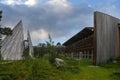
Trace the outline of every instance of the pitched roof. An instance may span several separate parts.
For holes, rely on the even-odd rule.
[[[93,34],[94,28],[92,27],[85,27],[84,29],[79,32],[71,38],[64,43],[62,44],[66,46],[67,45],[69,45],[73,43],[86,37]]]

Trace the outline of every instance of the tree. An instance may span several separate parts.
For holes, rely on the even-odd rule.
[[[0,27],[0,34],[4,35],[8,35],[6,36],[11,35],[12,35],[12,31],[11,28],[7,27],[3,28]]]
[[[2,57],[1,52],[1,43],[2,37],[0,32],[0,61]],[[1,22],[2,15],[2,11],[0,11],[0,22]],[[0,23],[0,28],[1,28],[1,24]],[[1,30],[0,31],[1,33]]]
[[[1,43],[2,37],[0,32],[0,61],[2,57],[1,52]],[[1,21],[2,15],[2,11],[0,11],[0,23]],[[0,27],[1,28],[1,24]],[[1,30],[0,31],[1,33]]]
[[[2,15],[2,11],[0,11],[0,20],[1,22]]]
[[[60,42],[59,41],[56,45],[57,52],[58,54],[62,53],[63,49],[62,51],[63,48]]]
[[[3,28],[1,28],[1,24],[0,25],[0,37],[1,39],[1,34],[6,35],[11,35],[12,33],[12,32],[11,28],[7,27]],[[0,11],[0,22],[1,22],[2,16],[2,11]]]
[[[30,60],[31,58],[31,56],[29,54],[29,48],[25,48],[27,49],[24,49],[23,54],[22,56],[24,60]]]
[[[57,46],[61,46],[61,43],[59,42],[55,45]]]
[[[46,55],[47,51],[47,47],[45,43],[39,43],[38,46],[34,47],[34,56],[36,57],[40,57],[44,56],[45,53]]]
[[[49,55],[49,62],[53,64],[55,62],[55,58],[59,55],[57,55],[56,47],[54,46],[54,42],[53,42],[50,34],[48,35],[49,41],[46,41],[47,47],[47,52]]]

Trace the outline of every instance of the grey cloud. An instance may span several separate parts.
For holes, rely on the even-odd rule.
[[[91,26],[93,24],[92,21],[93,13],[94,9],[90,7],[89,8],[87,4],[77,4],[79,5],[72,4],[72,11],[69,12],[69,14],[59,14],[59,15],[53,12],[49,6],[45,5],[39,5],[41,4],[34,6],[36,7],[28,7],[24,5],[16,6],[18,5],[14,6],[9,6],[2,4],[0,4],[0,9],[4,10],[3,11],[3,24],[6,25],[6,24],[9,25],[13,26],[21,19],[23,20],[23,24],[25,28],[26,29],[30,29],[28,30],[34,31],[40,29],[44,29],[50,33],[51,33],[54,38],[63,37],[70,35],[73,30],[77,30],[80,31],[81,29],[82,28],[87,26]]]

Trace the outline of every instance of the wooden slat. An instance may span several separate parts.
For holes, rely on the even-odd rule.
[[[118,24],[120,21],[120,20],[116,18],[106,14],[100,12],[96,12],[94,13],[95,17],[94,19],[95,21],[94,25],[95,27],[94,31],[95,30],[96,43],[94,47],[96,46],[96,51],[93,51],[97,54],[93,57],[96,57],[96,64],[106,63],[109,59],[113,59],[119,57],[117,56],[118,54],[118,47],[119,49],[118,45],[119,47],[118,42],[118,34],[117,32],[118,28]]]

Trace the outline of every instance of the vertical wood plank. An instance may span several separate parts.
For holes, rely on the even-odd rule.
[[[95,40],[94,46],[95,50],[94,48],[94,60],[96,57],[96,64],[106,63],[109,59],[113,59],[119,57],[115,54],[118,54],[118,46],[119,48],[118,41],[118,37],[119,39],[118,34],[118,30],[117,32],[118,28],[118,24],[120,21],[120,19],[118,19],[109,15],[99,12],[95,12],[94,15],[94,23],[95,31],[94,35],[95,37],[94,42]]]

